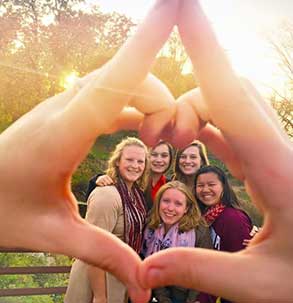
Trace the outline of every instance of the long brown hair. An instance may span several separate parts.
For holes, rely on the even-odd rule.
[[[179,166],[179,163],[180,157],[182,154],[188,147],[193,146],[197,147],[199,151],[199,153],[201,160],[201,166],[208,165],[209,165],[209,162],[205,145],[201,142],[197,140],[194,140],[194,141],[182,149],[177,150],[175,158],[174,173],[173,181],[174,180],[178,180],[184,183],[186,182],[186,177],[182,172]]]
[[[166,145],[168,149],[169,157],[169,162],[168,166],[164,172],[164,174],[169,170],[173,163],[173,155],[174,157],[173,147],[169,142],[162,140],[160,140],[156,145],[149,149],[149,155],[151,155],[152,151],[157,147],[161,145]]]

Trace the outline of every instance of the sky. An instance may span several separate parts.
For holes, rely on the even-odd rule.
[[[266,42],[265,35],[276,29],[283,19],[293,20],[293,0],[200,0],[201,3],[208,17],[212,23],[221,44],[226,50],[236,71],[241,75],[247,77],[256,83],[260,87],[266,89],[267,86],[277,86],[282,82],[274,56]],[[108,12],[115,11],[122,13],[130,17],[139,22],[144,16],[154,2],[153,0],[87,0],[89,4],[94,3],[100,5],[102,11]]]

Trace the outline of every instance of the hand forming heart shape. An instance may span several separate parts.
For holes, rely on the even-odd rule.
[[[149,295],[148,289],[159,285],[172,284],[193,288],[223,296],[238,302],[291,302],[293,267],[291,231],[293,223],[292,187],[293,171],[293,151],[291,143],[281,129],[274,114],[250,84],[237,78],[216,40],[208,22],[196,0],[159,0],[136,32],[110,62],[100,70],[85,77],[73,88],[42,103],[15,123],[1,135],[0,163],[1,169],[0,231],[0,245],[8,247],[22,247],[71,255],[112,272],[128,286],[129,292],[134,302],[146,302]],[[71,175],[88,151],[96,136],[106,132],[126,128],[140,128],[141,136],[149,143],[155,143],[170,121],[173,131],[172,144],[183,145],[197,137],[227,164],[232,173],[244,181],[246,188],[265,216],[265,226],[246,251],[233,254],[214,252],[197,249],[189,250],[181,249],[164,251],[148,258],[142,263],[133,251],[114,237],[82,220],[78,214],[76,201],[70,189]],[[176,103],[164,85],[151,75],[146,76],[153,60],[175,24],[178,24],[181,37],[198,74],[201,92],[197,89],[182,96]],[[139,111],[122,110],[128,104],[135,106]]]

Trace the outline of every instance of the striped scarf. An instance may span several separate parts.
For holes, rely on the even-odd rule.
[[[224,204],[220,202],[215,205],[210,207],[204,214],[203,216],[206,221],[210,227],[213,223],[216,219],[223,211],[225,209],[225,205]]]
[[[117,184],[115,185],[121,197],[122,202],[123,206],[124,218],[124,241],[138,253],[140,252],[142,244],[143,231],[147,214],[145,204],[143,193],[135,182],[132,187],[131,192],[129,192],[127,186],[121,177],[119,178]]]

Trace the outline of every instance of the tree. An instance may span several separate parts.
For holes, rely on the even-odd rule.
[[[281,26],[278,32],[272,34],[269,38],[269,42],[276,55],[280,69],[282,72],[282,76],[284,79],[284,83],[283,87],[278,89],[276,88],[273,89],[273,93],[271,98],[271,102],[273,106],[276,110],[280,118],[282,124],[285,130],[290,137],[293,138],[293,23],[286,21]]]
[[[1,79],[0,88],[0,130],[2,130],[42,100],[63,90],[61,79],[73,71],[81,76],[100,66],[111,58],[125,40],[135,24],[128,18],[117,13],[109,14],[102,13],[98,7],[92,7],[90,11],[86,12],[76,5],[80,0],[54,0],[43,1],[29,0],[21,1],[15,0],[9,1],[5,0],[0,3],[1,18],[0,23],[0,75]],[[44,17],[52,16],[50,24],[44,24]]]
[[[186,73],[186,69],[189,70],[191,69],[191,65],[189,62],[188,56],[181,41],[178,31],[173,31],[161,52],[154,65],[152,71],[155,75],[165,83],[172,93],[176,98],[178,97],[187,91],[197,86],[196,81],[192,73]]]

